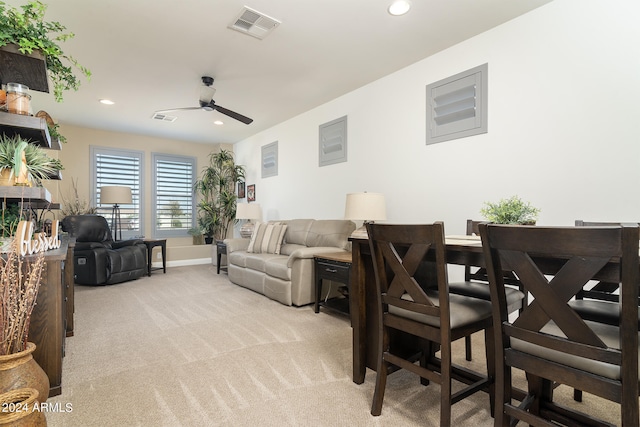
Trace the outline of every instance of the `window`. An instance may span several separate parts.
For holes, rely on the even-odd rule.
[[[111,220],[113,205],[100,204],[100,187],[105,186],[126,186],[131,188],[132,194],[132,203],[120,205],[121,215],[121,222],[119,227],[122,231],[122,238],[126,239],[143,235],[142,217],[144,218],[143,206],[141,202],[143,198],[143,153],[138,151],[110,149],[92,146],[90,150],[92,160],[91,165],[92,187],[91,191],[92,200],[96,200],[98,214],[104,216],[111,226]]]
[[[347,161],[347,115],[319,126],[319,167]]]
[[[195,226],[195,200],[193,189],[195,177],[196,159],[191,157],[152,153],[153,167],[153,217],[154,237],[174,237],[187,236],[189,229]]]
[[[428,85],[426,89],[427,103],[427,145],[484,133],[487,133],[487,95],[488,65],[484,64],[443,80]]]

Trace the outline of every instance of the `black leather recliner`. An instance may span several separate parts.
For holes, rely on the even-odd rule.
[[[68,232],[76,241],[74,249],[74,261],[75,283],[87,285],[101,285],[118,283],[139,278],[148,273],[147,254],[147,246],[139,239],[113,241],[107,221],[104,217],[97,215],[79,215],[65,217],[62,222],[62,230]]]

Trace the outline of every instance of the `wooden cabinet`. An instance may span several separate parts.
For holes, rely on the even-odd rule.
[[[59,249],[45,252],[45,265],[35,307],[32,313],[29,329],[29,340],[37,345],[33,354],[34,358],[47,374],[50,382],[49,397],[61,394],[62,374],[62,367],[65,340],[68,330],[67,320],[68,316],[67,311],[73,309],[70,305],[69,296],[73,291],[73,279],[69,284],[64,277],[73,276],[73,263],[65,262],[68,256],[68,243],[65,240]],[[35,257],[34,255],[26,258],[27,262]],[[64,271],[70,267],[71,271]]]

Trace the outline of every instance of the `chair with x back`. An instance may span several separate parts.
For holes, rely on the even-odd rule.
[[[380,416],[388,373],[393,366],[409,370],[424,379],[423,384],[433,381],[441,385],[441,425],[451,425],[451,405],[480,390],[489,390],[492,397],[492,382],[493,352],[490,302],[476,298],[449,294],[448,287],[443,223],[439,222],[433,224],[411,225],[366,224],[376,278],[378,319],[378,358],[376,384],[371,413]],[[487,376],[462,370],[451,363],[451,342],[481,330],[485,330],[487,357]],[[396,331],[401,331],[419,338],[424,345],[419,365],[390,348],[390,335]],[[421,265],[435,262],[437,290],[429,283],[422,283],[418,275]],[[462,390],[452,394],[452,381],[454,377],[468,385]],[[434,355],[439,348],[441,356],[438,361]]]
[[[558,382],[621,404],[621,418],[623,426],[637,426],[639,421],[638,392],[638,327],[639,235],[638,226],[584,227],[543,227],[491,225],[481,224],[480,230],[494,308],[493,313],[495,331],[496,385],[495,425],[507,426],[516,419],[534,425],[549,425],[553,422],[565,425],[606,425],[595,417],[559,406],[553,402],[553,386]],[[620,316],[616,326],[584,320],[568,303],[590,280],[604,280],[620,284]],[[512,270],[531,296],[517,319],[509,319],[502,276],[503,270]],[[514,404],[511,376],[512,367],[526,371],[528,382],[528,394],[519,405]]]
[[[460,282],[449,282],[449,292],[455,294],[468,296],[478,298],[485,300],[490,300],[490,292],[485,268],[466,265],[464,268],[464,281]],[[507,286],[506,290],[507,303],[511,311],[515,311],[521,309],[524,295],[519,289],[519,283],[517,279],[511,272],[506,272],[504,280]],[[479,236],[479,224],[486,222],[467,219],[466,236]],[[465,338],[465,356],[468,361],[472,361],[472,352],[471,335]]]

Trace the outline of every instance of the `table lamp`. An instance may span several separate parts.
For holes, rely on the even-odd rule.
[[[244,238],[250,238],[253,232],[255,225],[251,220],[253,219],[258,220],[262,219],[262,213],[261,209],[260,204],[256,203],[238,203],[236,209],[236,219],[246,219],[247,221],[241,226],[240,231],[240,235]]]
[[[367,239],[368,235],[366,229],[366,223],[372,223],[378,220],[386,220],[386,205],[384,195],[380,193],[373,193],[363,192],[361,193],[351,193],[347,194],[345,210],[345,219],[354,220],[363,220],[363,225],[351,234],[351,238]]]
[[[100,204],[113,204],[111,223],[112,234],[114,240],[122,240],[121,226],[120,207],[121,204],[132,204],[132,193],[130,187],[122,186],[104,186],[100,188]]]

